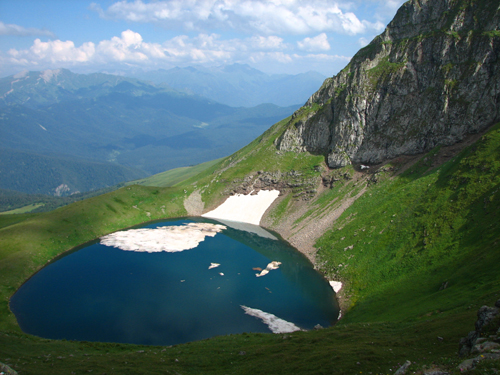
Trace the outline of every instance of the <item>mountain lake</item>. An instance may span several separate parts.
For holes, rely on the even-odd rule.
[[[325,328],[335,323],[339,313],[335,293],[325,278],[317,272],[307,258],[275,234],[255,225],[230,222],[223,222],[196,217],[151,222],[140,227],[117,232],[81,246],[55,259],[25,282],[11,298],[10,306],[24,332],[45,338],[87,341],[130,343],[152,345],[171,345],[223,335],[250,332],[272,332],[279,333],[313,329],[318,324]]]

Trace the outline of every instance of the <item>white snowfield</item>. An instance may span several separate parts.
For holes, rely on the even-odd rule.
[[[203,217],[247,223],[257,225],[259,225],[262,217],[265,212],[271,205],[279,195],[279,190],[261,190],[256,194],[252,195],[252,194],[245,195],[239,194],[231,196],[221,205],[215,209],[202,215]]]
[[[126,251],[149,252],[177,252],[196,248],[207,236],[212,237],[226,228],[222,225],[207,223],[190,223],[180,226],[169,226],[154,228],[131,229],[126,231],[120,231],[101,237],[101,244],[118,248]]]
[[[288,333],[298,331],[303,330],[297,326],[293,323],[284,320],[272,314],[263,311],[258,309],[254,309],[246,306],[240,305],[247,315],[253,316],[262,320],[269,328],[273,333]]]

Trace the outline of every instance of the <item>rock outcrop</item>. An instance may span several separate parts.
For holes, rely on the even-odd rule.
[[[473,1],[469,0],[411,0],[403,5],[385,31],[357,53],[346,67],[337,75],[326,80],[322,86],[292,118],[286,131],[277,141],[277,147],[283,151],[308,152],[325,155],[330,168],[342,167],[352,163],[375,164],[400,155],[410,155],[425,152],[439,145],[450,145],[460,141],[468,134],[479,132],[500,120],[500,11],[496,0]]]
[[[483,306],[477,311],[477,320],[475,324],[475,330],[469,332],[467,336],[461,339],[459,345],[459,356],[463,357],[468,355],[471,353],[482,353],[491,350],[497,350],[500,345],[495,341],[500,341],[500,328],[496,327],[498,329],[497,334],[491,337],[493,341],[489,341],[485,338],[480,338],[482,332],[484,327],[489,325],[500,313],[500,299],[495,302],[495,307]]]

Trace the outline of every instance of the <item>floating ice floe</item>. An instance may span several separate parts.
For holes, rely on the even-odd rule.
[[[272,270],[278,269],[280,264],[282,263],[277,261],[273,261],[267,265],[266,269],[262,270],[259,274],[256,274],[257,277],[259,277],[263,276],[267,274]]]
[[[208,223],[188,223],[188,224],[177,226],[167,226],[156,228],[150,228],[132,229],[125,231],[120,231],[101,237],[100,243],[107,246],[112,246],[127,251],[150,252],[177,252],[196,248],[207,236],[212,237],[227,228],[223,225]]]
[[[258,309],[254,309],[246,306],[241,305],[240,307],[244,310],[247,315],[253,316],[262,320],[269,328],[273,333],[288,333],[298,331],[303,330],[297,326],[293,323],[284,320],[272,314],[263,311]]]
[[[220,264],[216,263],[211,263],[211,265],[207,268],[210,269],[216,268],[220,266]]]

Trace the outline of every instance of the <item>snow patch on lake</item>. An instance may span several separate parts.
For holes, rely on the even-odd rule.
[[[177,252],[196,248],[207,236],[212,237],[226,228],[222,225],[207,223],[189,223],[181,226],[167,226],[155,228],[150,228],[132,229],[125,231],[120,231],[101,237],[101,244],[118,248],[126,251],[151,252]]]
[[[262,270],[259,274],[256,274],[257,277],[259,277],[263,276],[267,274],[272,270],[278,269],[280,264],[282,263],[277,261],[273,261],[267,265],[266,269]]]
[[[238,194],[231,196],[221,205],[215,209],[202,215],[204,217],[247,223],[256,225],[260,224],[261,219],[265,212],[279,195],[279,190],[261,190],[256,194],[250,194],[246,195]]]
[[[263,311],[258,309],[254,309],[246,306],[240,305],[247,315],[253,316],[262,320],[269,328],[273,333],[288,333],[297,331],[301,331],[301,329],[293,323],[284,320],[272,314]]]

